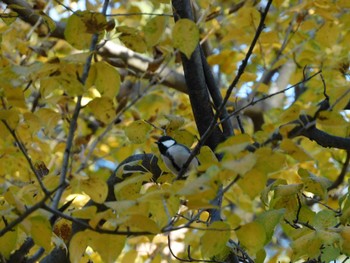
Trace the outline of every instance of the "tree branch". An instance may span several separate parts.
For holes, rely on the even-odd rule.
[[[153,60],[149,58],[133,51],[121,45],[117,45],[109,40],[97,53],[103,57],[107,62],[116,67],[121,68],[127,67],[131,69],[131,73],[135,72],[141,74],[147,73],[143,76],[147,78],[152,78],[153,74],[148,71],[149,65],[152,64]],[[42,20],[40,15],[36,12],[30,4],[23,0],[4,0],[3,2],[9,5],[12,10],[18,13],[20,18],[25,22],[33,26],[40,20]],[[175,89],[181,92],[188,92],[183,74],[178,73],[174,70],[167,67],[162,71],[161,78],[164,78],[163,84],[167,86]],[[65,39],[64,34],[66,25],[62,22],[55,22],[56,26],[55,30],[49,34],[52,37],[61,39]],[[41,22],[45,27],[45,23]],[[155,74],[158,74],[157,70]]]
[[[17,136],[15,131],[11,128],[7,122],[3,120],[1,120],[14,139],[18,147],[21,151],[28,163],[38,182],[40,186],[40,187],[46,196],[48,193],[48,191],[43,183],[41,179],[41,175],[39,174],[27,152],[26,148],[25,147],[22,143]]]
[[[193,159],[199,152],[200,148],[205,144],[206,140],[210,137],[214,130],[214,127],[218,125],[217,122],[222,111],[230,97],[233,89],[236,86],[244,72],[254,48],[261,33],[264,28],[264,22],[272,2],[272,0],[269,0],[266,6],[264,11],[261,16],[260,22],[255,35],[250,46],[248,51],[239,68],[236,76],[229,87],[224,98],[223,102],[218,109],[215,115],[210,124],[196,146],[192,151],[191,154],[179,174],[179,176],[182,176],[186,170],[188,166]]]
[[[74,135],[77,125],[79,115],[81,108],[82,95],[78,95],[76,105],[70,123],[63,159],[60,177],[60,185],[66,185],[66,180],[68,169],[69,162],[71,151],[73,144]],[[90,53],[84,65],[83,71],[80,80],[83,85],[85,85],[91,66],[92,58],[96,49],[98,42],[98,33],[95,33],[92,37],[90,48]],[[61,197],[65,188],[63,187],[56,192],[52,206],[53,208],[57,208]],[[102,10],[102,14],[105,15],[107,11],[109,0],[105,0],[103,6]]]
[[[181,56],[187,87],[193,113],[196,123],[198,131],[201,136],[202,137],[212,121],[215,122],[214,115],[210,104],[210,100],[208,92],[207,85],[203,69],[202,59],[199,44],[196,48],[189,59],[182,53]],[[191,5],[189,0],[173,0],[172,3],[174,10],[174,15],[175,21],[185,18],[193,20]],[[223,134],[218,127],[213,126],[204,143],[214,150],[217,145],[224,140]],[[183,169],[186,170],[187,167]]]

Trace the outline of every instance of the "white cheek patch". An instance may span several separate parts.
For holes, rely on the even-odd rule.
[[[168,148],[175,144],[175,141],[173,140],[165,140],[167,141],[163,141],[162,144],[166,147]]]

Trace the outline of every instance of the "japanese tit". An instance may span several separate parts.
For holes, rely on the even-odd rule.
[[[156,143],[158,146],[162,158],[164,162],[167,167],[173,174],[178,176],[183,166],[186,162],[191,152],[189,148],[184,145],[177,143],[172,137],[168,136],[161,136]],[[185,173],[192,169],[196,168],[199,164],[198,158],[193,158],[188,167]]]

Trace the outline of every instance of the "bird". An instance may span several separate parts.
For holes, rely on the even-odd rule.
[[[184,145],[176,142],[178,141],[169,136],[161,136],[156,143],[157,144],[162,158],[166,166],[174,175],[179,176],[180,172],[184,165],[187,161],[191,153],[190,149]],[[199,164],[197,157],[193,158],[185,172],[184,175],[190,170],[195,169]]]

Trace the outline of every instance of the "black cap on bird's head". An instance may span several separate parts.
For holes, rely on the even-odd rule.
[[[159,150],[163,155],[167,150],[168,148],[178,143],[171,137],[169,136],[161,136],[156,143],[158,146]]]

